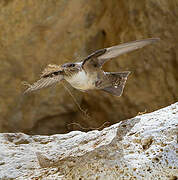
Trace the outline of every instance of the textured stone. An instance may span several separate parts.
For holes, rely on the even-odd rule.
[[[176,155],[177,138],[178,128],[178,103],[177,103],[170,106],[154,112],[138,116],[134,118],[118,123],[106,128],[101,131],[95,130],[87,133],[78,131],[74,131],[67,134],[58,134],[50,136],[43,136],[37,135],[31,136],[21,133],[0,133],[0,179],[43,179],[48,180],[52,179],[57,180],[84,179],[112,180],[135,179],[164,180],[177,179],[178,175],[178,158]]]
[[[45,0],[28,0],[24,1],[14,0],[0,0],[0,76],[0,132],[23,132],[33,134],[49,134],[69,132],[72,129],[82,129],[76,125],[67,130],[67,125],[73,122],[77,122],[82,126],[90,129],[101,126],[104,122],[108,121],[112,123],[134,116],[139,112],[145,111],[149,112],[177,101],[178,96],[177,92],[178,86],[178,38],[177,34],[178,30],[178,0],[145,0],[147,1],[139,0],[97,0],[93,1],[85,0]],[[120,43],[149,37],[160,37],[161,41],[158,43],[108,62],[103,68],[107,71],[132,71],[122,97],[118,98],[102,92],[94,91],[83,93],[69,87],[80,105],[87,110],[91,117],[89,120],[79,111],[73,100],[65,90],[61,84],[55,88],[49,88],[27,96],[22,95],[24,88],[21,82],[24,81],[33,82],[38,79],[40,73],[47,64],[51,63],[59,64],[70,61],[80,60],[93,51],[104,47],[108,47]]]

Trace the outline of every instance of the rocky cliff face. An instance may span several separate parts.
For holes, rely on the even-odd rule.
[[[65,134],[58,134],[50,136],[38,136],[40,135],[31,136],[21,133],[0,133],[0,179],[6,180],[9,179],[21,179],[68,180],[87,180],[92,179],[104,180],[142,179],[157,180],[176,180],[178,177],[177,169],[178,165],[178,159],[176,156],[177,136],[178,128],[178,103],[152,113],[142,115],[113,125],[100,131],[96,130],[85,133],[86,132],[75,131]]]
[[[20,131],[33,134],[37,133],[44,134],[63,133],[80,127],[66,127],[72,122],[76,122],[84,127],[95,128],[100,126],[107,121],[111,123],[130,117],[146,110],[148,112],[176,101],[178,97],[177,91],[178,87],[178,38],[177,34],[178,30],[178,1],[132,0],[114,0],[110,1],[104,0],[89,1],[83,0],[65,0],[43,1],[27,0],[22,2],[17,0],[0,0],[0,7],[0,102],[0,132],[11,132]],[[102,92],[95,92],[83,93],[69,87],[71,91],[75,96],[78,103],[89,113],[91,118],[89,119],[79,111],[73,100],[62,85],[47,89],[41,91],[27,96],[22,96],[23,88],[22,81],[34,82],[38,78],[41,71],[48,63],[60,64],[70,61],[80,60],[93,51],[102,48],[133,40],[147,38],[149,37],[160,37],[161,41],[154,45],[121,57],[107,63],[104,67],[105,71],[123,71],[127,70],[132,71],[122,97],[118,98]]]

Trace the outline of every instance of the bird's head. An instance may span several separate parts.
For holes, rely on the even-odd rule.
[[[61,67],[65,69],[73,69],[77,66],[76,65],[75,63],[66,63],[61,66]]]
[[[66,63],[62,65],[61,68],[63,69],[66,74],[70,74],[74,72],[77,72],[80,68],[80,66],[81,68],[80,63]]]

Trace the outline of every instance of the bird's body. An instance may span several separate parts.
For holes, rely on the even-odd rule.
[[[92,90],[96,89],[98,90],[102,90],[116,96],[121,96],[128,76],[130,72],[126,71],[127,72],[105,72],[102,70],[102,66],[108,59],[116,57],[127,52],[129,52],[145,46],[158,40],[158,38],[152,38],[148,39],[126,43],[116,46],[99,50],[93,53],[83,60],[84,61],[73,63],[67,63],[60,66],[56,65],[50,65],[42,72],[41,79],[36,82],[33,85],[29,85],[29,88],[25,92],[25,93],[40,89],[49,86],[58,82],[62,80],[66,80],[69,83],[75,88],[82,91]]]
[[[64,79],[68,82],[75,88],[83,91],[91,89],[95,89],[95,82],[97,78],[97,73],[91,75],[86,73],[84,70],[79,70],[79,71],[75,73],[71,76],[64,76]]]

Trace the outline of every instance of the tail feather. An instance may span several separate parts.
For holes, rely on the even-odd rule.
[[[128,70],[127,72],[123,72],[111,73],[106,73],[106,76],[110,82],[110,85],[109,85],[102,89],[104,91],[113,95],[117,96],[121,96],[123,92],[123,90],[125,86],[125,84],[127,80],[127,78],[130,73]]]

